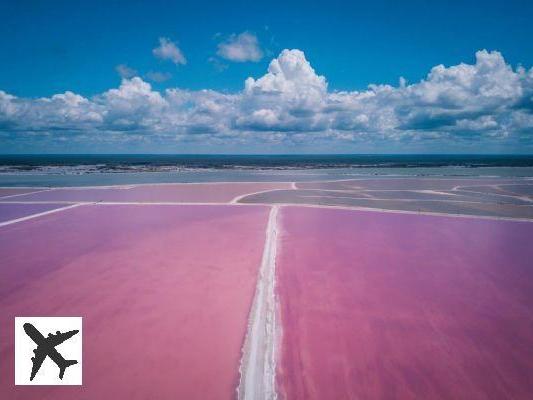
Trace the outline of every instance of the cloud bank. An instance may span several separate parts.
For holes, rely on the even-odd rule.
[[[399,148],[414,143],[428,143],[466,145],[475,143],[477,151],[483,151],[483,145],[495,146],[512,144],[517,149],[532,148],[533,134],[533,69],[511,68],[499,52],[477,51],[474,64],[461,64],[448,67],[436,65],[422,81],[408,85],[402,78],[398,86],[372,85],[361,91],[329,91],[326,77],[317,74],[301,50],[283,50],[279,56],[271,61],[267,73],[258,79],[247,78],[242,91],[230,94],[209,90],[194,91],[174,88],[159,92],[139,77],[124,77],[120,86],[89,98],[70,92],[39,99],[20,98],[0,91],[0,133],[6,141],[22,141],[26,138],[69,139],[115,143],[133,140],[171,144],[177,150],[180,143],[200,143],[216,150],[216,146],[229,143],[236,146],[265,143],[286,146],[331,145],[336,148],[369,144],[378,151],[383,146],[393,145]],[[161,54],[177,63],[186,62],[180,52],[175,52],[171,42],[161,39]]]

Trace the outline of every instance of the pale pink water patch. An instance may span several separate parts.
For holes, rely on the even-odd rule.
[[[22,204],[4,203],[0,203],[0,222],[4,222],[44,212],[63,207],[66,205],[62,204]]]
[[[239,196],[260,191],[278,189],[290,189],[290,183],[266,183],[225,183],[150,185],[120,188],[115,187],[99,188],[64,188],[16,197],[21,201],[70,201],[74,202],[89,201],[132,202],[191,202],[226,203]]]
[[[23,188],[0,188],[0,199],[3,197],[29,193],[38,191],[43,189]]]
[[[281,398],[290,399],[527,399],[533,392],[533,248],[533,223],[334,210],[293,207],[282,208],[282,233],[276,270],[283,336],[278,372],[278,386]]]
[[[50,399],[234,399],[239,376],[238,369],[263,248],[269,209],[265,207],[223,206],[87,205],[67,211],[0,228],[0,251],[2,262],[0,273],[0,399]],[[14,387],[13,328],[14,316],[82,316],[84,326],[83,387]]]

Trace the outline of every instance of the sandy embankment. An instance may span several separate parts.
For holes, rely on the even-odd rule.
[[[267,227],[264,251],[254,301],[250,315],[248,331],[243,350],[243,355],[240,368],[241,378],[238,390],[238,398],[243,400],[262,399],[276,399],[275,382],[275,373],[276,367],[275,362],[276,336],[276,305],[274,289],[275,285],[275,270],[278,228],[277,223],[278,207],[274,206],[271,210]]]

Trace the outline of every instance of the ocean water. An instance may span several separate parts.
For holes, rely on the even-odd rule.
[[[83,186],[150,183],[242,181],[306,181],[344,179],[363,177],[398,177],[405,176],[458,177],[462,176],[481,177],[520,177],[533,178],[533,156],[503,155],[5,155],[0,157],[0,186]]]

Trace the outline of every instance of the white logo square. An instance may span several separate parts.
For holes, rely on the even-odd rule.
[[[82,385],[82,317],[15,317],[15,385]]]

